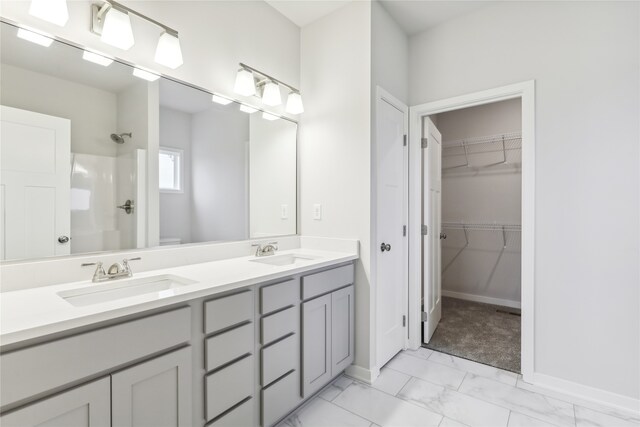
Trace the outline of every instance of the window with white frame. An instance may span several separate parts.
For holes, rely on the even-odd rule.
[[[168,148],[159,148],[159,189],[164,192],[182,192],[183,190],[182,184],[183,164],[183,151],[178,149]]]

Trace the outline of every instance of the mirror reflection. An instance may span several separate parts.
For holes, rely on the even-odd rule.
[[[46,46],[17,37],[18,28],[3,22],[1,26],[0,67],[0,181],[1,225],[0,260],[10,260],[192,243],[224,241],[295,234],[297,220],[296,123],[283,119],[269,120],[259,111],[253,111],[234,102],[224,105],[212,102],[212,94],[163,78],[152,82],[135,76],[131,67],[56,41]]]

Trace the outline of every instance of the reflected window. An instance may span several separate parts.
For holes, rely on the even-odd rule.
[[[183,151],[181,150],[169,148],[159,148],[159,189],[164,192],[182,192],[182,172],[183,168],[182,164],[183,158]]]

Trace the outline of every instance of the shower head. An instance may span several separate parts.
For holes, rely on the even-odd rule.
[[[112,141],[113,141],[118,144],[122,144],[125,142],[124,138],[125,136],[130,138],[132,137],[132,133],[130,131],[129,133],[125,133],[117,134],[114,133],[110,135]]]

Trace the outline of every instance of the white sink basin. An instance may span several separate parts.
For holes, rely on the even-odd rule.
[[[174,275],[160,275],[138,279],[116,280],[100,284],[91,285],[84,288],[59,292],[58,295],[74,306],[85,306],[110,301],[141,295],[154,293],[157,294],[157,298],[164,298],[175,294],[175,290],[187,285],[196,283],[195,281]]]
[[[302,263],[318,259],[319,257],[310,256],[306,255],[294,254],[284,254],[282,255],[278,255],[261,257],[259,258],[251,259],[250,262],[254,262],[271,265],[279,266],[290,265],[298,263]]]

